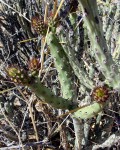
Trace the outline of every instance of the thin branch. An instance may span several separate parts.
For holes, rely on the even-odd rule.
[[[17,13],[20,15],[18,16],[21,16],[29,22],[32,22],[30,20],[18,11],[6,3],[2,0],[0,0],[1,3],[5,5],[9,8],[13,10]]]

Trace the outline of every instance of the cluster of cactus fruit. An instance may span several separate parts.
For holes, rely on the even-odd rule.
[[[7,72],[11,79],[15,82],[21,83],[28,86],[38,97],[54,107],[60,109],[64,109],[73,110],[78,107],[78,106],[75,100],[76,96],[73,85],[71,77],[73,72],[78,78],[82,84],[88,88],[92,85],[92,94],[91,99],[93,99],[92,103],[81,108],[73,113],[73,117],[84,119],[90,118],[95,116],[104,109],[105,104],[109,97],[109,87],[119,90],[120,88],[119,80],[120,76],[118,67],[114,63],[107,47],[101,27],[100,21],[98,15],[97,4],[95,0],[89,1],[91,0],[78,0],[79,4],[85,17],[84,18],[84,25],[86,26],[90,40],[92,49],[93,51],[90,55],[94,57],[100,67],[97,68],[101,71],[105,78],[105,83],[108,86],[100,86],[96,87],[93,81],[88,77],[87,73],[83,69],[79,67],[79,61],[74,60],[74,56],[71,49],[67,54],[66,48],[60,43],[60,38],[56,36],[56,32],[51,30],[47,33],[47,29],[49,25],[44,22],[44,19],[38,16],[34,16],[31,21],[32,28],[40,35],[45,36],[47,34],[46,38],[47,46],[49,47],[51,55],[54,60],[54,63],[58,73],[58,76],[61,87],[62,93],[62,97],[59,97],[56,95],[49,89],[42,84],[37,76],[38,72],[40,68],[40,63],[38,59],[34,58],[31,59],[28,65],[29,70],[28,73],[21,69],[13,66],[8,68]],[[107,54],[103,51],[106,50]]]
[[[48,25],[44,23],[44,18],[39,16],[40,15],[35,15],[37,16],[34,16],[31,20],[32,27],[38,35],[42,34],[40,35],[46,35],[47,30],[48,26]]]
[[[28,66],[29,70],[29,74],[30,76],[34,76],[38,74],[40,67],[41,63],[40,65],[40,60],[34,57],[32,57],[29,61]]]
[[[92,95],[93,99],[97,101],[98,102],[105,102],[109,97],[109,89],[107,87],[103,86],[104,87],[97,87],[93,90]]]
[[[24,69],[19,68],[19,67],[12,66],[8,68],[7,69],[7,73],[9,77],[10,77],[13,82],[21,84],[25,84],[24,85],[29,83],[30,81],[30,79],[27,73]]]

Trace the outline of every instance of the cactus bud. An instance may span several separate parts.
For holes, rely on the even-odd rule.
[[[103,86],[104,87],[100,86],[98,87],[97,87],[93,90],[92,95],[93,99],[98,102],[105,102],[109,97],[109,89],[107,87]]]
[[[13,82],[23,84],[28,84],[30,80],[30,79],[26,72],[24,72],[26,71],[22,69],[17,67],[12,66],[12,67],[7,68],[6,73],[7,71],[8,76],[10,77]]]
[[[44,23],[44,18],[43,18],[38,15],[37,15],[33,17],[32,16],[31,23],[32,27],[36,32],[39,36],[41,34],[42,35],[46,35],[48,26],[46,26],[48,25]]]
[[[32,57],[28,63],[28,67],[31,74],[34,75],[37,73],[38,73],[38,72],[40,68],[40,63],[39,59],[38,59],[34,57]]]

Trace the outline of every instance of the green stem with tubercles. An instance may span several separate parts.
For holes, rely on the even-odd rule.
[[[47,42],[47,43],[50,49],[51,54],[54,59],[54,61],[56,68],[58,72],[58,77],[60,82],[63,95],[64,98],[66,99],[73,100],[75,96],[75,92],[73,90],[73,85],[71,75],[72,77],[72,70],[69,64],[68,58],[67,57],[60,43],[59,42],[59,38],[58,40],[54,33],[50,32],[49,34],[48,32],[47,40],[46,38]]]
[[[42,84],[39,80],[40,79],[37,79],[35,80],[30,84],[28,86],[40,99],[45,101],[45,102],[49,104],[55,108],[60,109],[69,109],[69,110],[73,109],[77,107],[72,101],[70,101],[67,99],[60,97],[59,97],[55,95],[54,94],[52,91],[43,85]]]
[[[94,53],[94,56],[99,65],[99,67],[98,69],[102,72],[106,79],[106,83],[110,86],[120,91],[120,83],[118,82],[120,78],[120,76],[118,68],[113,61],[107,46],[104,36],[101,23],[99,18],[98,15],[97,4],[96,0],[79,0],[79,3],[81,7],[82,11],[85,16],[84,19],[84,23],[87,29],[88,29],[88,33],[90,40],[92,49]]]

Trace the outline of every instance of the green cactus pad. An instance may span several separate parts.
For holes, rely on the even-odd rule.
[[[100,112],[102,111],[105,104],[106,103],[93,103],[93,104],[86,106],[82,108],[81,108],[73,114],[73,118],[74,117],[81,119],[88,119],[94,117]]]

